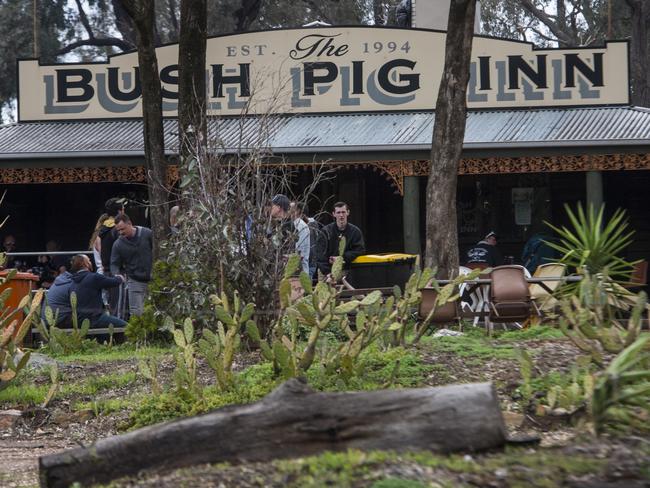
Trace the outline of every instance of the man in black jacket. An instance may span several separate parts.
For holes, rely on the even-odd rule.
[[[339,254],[339,244],[341,239],[345,238],[345,245],[343,256],[346,269],[356,257],[365,254],[365,246],[363,236],[361,230],[356,226],[348,222],[348,218],[350,213],[348,205],[344,202],[338,202],[334,204],[334,210],[332,214],[335,219],[335,221],[322,228],[327,240],[325,253],[320,256],[318,266],[322,273],[327,274],[331,273],[331,266],[335,259]]]
[[[480,241],[473,247],[467,251],[467,264],[482,264],[489,267],[493,267],[503,265],[504,261],[502,254],[496,246],[497,242],[497,236],[495,232],[491,232],[486,235],[484,239]]]

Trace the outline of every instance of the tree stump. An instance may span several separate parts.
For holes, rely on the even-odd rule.
[[[384,390],[364,392],[325,393],[312,391],[302,379],[290,379],[260,401],[249,405],[228,406],[200,416],[172,421],[100,440],[90,446],[41,457],[39,461],[41,487],[66,487],[75,481],[85,484],[107,482],[113,479],[158,466],[176,468],[205,463],[253,461],[267,461],[279,458],[301,457],[327,450],[340,451],[355,448],[359,449],[422,450],[444,453],[462,450],[478,451],[501,446],[506,442],[506,431],[495,390],[490,383],[456,385],[434,388]]]

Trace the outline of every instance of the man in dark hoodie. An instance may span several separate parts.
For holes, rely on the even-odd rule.
[[[495,232],[489,232],[484,239],[480,241],[473,247],[467,251],[467,264],[481,264],[488,267],[493,267],[503,265],[504,261],[502,254],[496,246],[497,244],[497,236]]]
[[[329,274],[335,259],[339,254],[339,247],[341,239],[345,238],[345,246],[343,254],[344,262],[344,266],[347,270],[354,259],[365,253],[365,247],[363,235],[360,229],[356,226],[348,222],[350,211],[348,205],[344,202],[336,202],[332,214],[335,221],[325,226],[322,230],[326,238],[326,245],[318,260],[318,267],[323,274]]]
[[[111,276],[110,271],[110,261],[113,244],[120,237],[115,227],[115,218],[124,213],[124,206],[127,201],[123,198],[114,197],[106,201],[105,206],[105,212],[110,216],[103,223],[98,232],[98,236],[100,239],[100,251],[102,266],[104,269],[104,275]],[[119,287],[109,288],[108,296],[109,310],[112,315],[118,315],[119,291]]]
[[[112,276],[110,277],[93,272],[92,264],[88,256],[80,254],[73,257],[71,262],[72,280],[72,284],[70,288],[70,293],[75,293],[77,300],[77,317],[80,322],[86,319],[90,320],[91,327],[96,328],[102,328],[112,325],[116,327],[122,327],[126,326],[126,322],[114,316],[105,313],[102,298],[102,290],[118,287],[125,280],[120,276]]]
[[[122,214],[115,219],[117,230],[120,236],[113,246],[110,262],[110,270],[113,275],[124,273],[127,277],[127,283],[130,315],[141,316],[144,309],[144,303],[148,288],[148,283],[151,279],[153,260],[153,247],[152,232],[148,227],[134,226],[128,215]]]
[[[45,307],[49,307],[52,311],[55,321],[54,325],[58,327],[70,327],[71,315],[70,290],[72,283],[72,273],[65,271],[56,278],[53,283],[47,291],[43,309],[42,317],[45,321]],[[48,327],[52,325],[46,322]]]

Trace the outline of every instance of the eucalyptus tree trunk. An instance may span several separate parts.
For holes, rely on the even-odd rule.
[[[207,0],[182,0],[180,16],[179,57],[179,139],[181,162],[181,174],[192,156],[197,156],[201,146],[205,146],[207,129],[206,112],[206,74]]]
[[[149,195],[151,223],[154,239],[154,260],[160,255],[160,244],[168,236],[168,210],[167,171],[164,150],[164,134],[162,114],[162,102],[161,85],[155,47],[155,0],[122,0],[122,5],[131,18],[135,27],[138,50],[139,71],[142,89],[142,106],[144,129],[144,140],[145,162]]]
[[[426,236],[425,265],[438,267],[437,276],[441,278],[450,278],[457,275],[459,263],[456,203],[458,169],[464,140],[466,117],[466,99],[473,35],[476,0],[451,0],[445,51],[445,64],[438,95],[435,111],[435,123],[432,142],[431,167],[427,186],[426,203]]]
[[[630,19],[631,23],[630,63],[632,79],[632,104],[639,106],[650,107],[650,2],[643,0],[625,0],[631,11]]]

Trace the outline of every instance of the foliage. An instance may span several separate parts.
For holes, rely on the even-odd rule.
[[[203,335],[198,344],[199,350],[215,373],[218,385],[224,391],[229,389],[233,384],[232,367],[234,355],[239,350],[240,340],[240,334],[244,327],[254,327],[252,318],[255,308],[254,303],[243,304],[240,299],[239,294],[236,290],[233,295],[232,303],[230,303],[226,294],[222,292],[221,297],[212,296],[215,307],[215,313],[218,320],[217,325],[217,335],[209,329],[203,329]]]
[[[577,295],[563,298],[560,303],[561,313],[559,317],[559,324],[562,331],[577,347],[591,355],[593,361],[600,366],[604,365],[603,352],[617,354],[635,341],[641,330],[643,313],[646,309],[647,302],[645,293],[641,292],[637,295],[633,295],[612,282],[603,274],[592,276],[586,271],[577,289]],[[625,326],[623,319],[619,318],[621,307],[633,303],[631,313]]]
[[[425,268],[424,270],[416,269],[405,285],[403,291],[396,285],[393,292],[395,299],[396,322],[400,327],[393,331],[394,337],[394,344],[405,345],[407,332],[409,323],[413,323],[413,315],[422,300],[421,290],[431,282],[435,272],[429,268]],[[421,338],[420,330],[426,330],[428,323],[425,319],[418,329],[417,339]]]
[[[8,287],[0,295],[0,333],[0,390],[6,388],[16,377],[19,372],[26,366],[30,356],[30,351],[23,352],[19,346],[25,336],[40,313],[43,292],[38,292],[33,299],[27,294],[21,301],[17,309],[12,311],[4,305],[13,291]],[[1,284],[8,282],[15,274],[14,270],[5,277],[0,279]],[[23,321],[19,321],[17,315],[22,310],[26,311]],[[0,262],[4,262],[4,255],[0,255]]]
[[[176,327],[173,331],[173,335],[176,346],[173,353],[175,361],[174,379],[176,386],[176,391],[179,397],[193,399],[200,397],[202,391],[198,382],[197,373],[196,348],[194,329],[191,318],[186,318],[181,329]]]
[[[272,339],[270,344],[263,339],[255,324],[247,325],[247,332],[254,341],[259,344],[264,358],[273,362],[275,370],[283,377],[287,378],[303,374],[311,367],[318,355],[318,362],[329,373],[338,372],[343,380],[348,381],[359,372],[357,361],[361,352],[387,333],[394,326],[396,313],[393,296],[383,302],[379,291],[372,292],[360,300],[341,301],[339,297],[342,288],[336,284],[343,276],[343,259],[341,255],[337,256],[332,267],[331,279],[318,282],[314,288],[305,272],[300,274],[300,282],[305,293],[301,298],[292,296],[291,279],[300,266],[299,256],[293,255],[289,260],[279,287],[282,312],[275,325]],[[326,343],[318,350],[320,334],[333,323],[345,334],[345,341],[331,346]],[[299,342],[300,326],[310,327],[309,337],[304,345]],[[286,320],[289,324],[290,336],[283,334],[283,324]],[[354,313],[354,331],[350,325],[350,317]],[[345,245],[344,238],[340,245],[340,255]]]
[[[290,196],[293,176],[288,167],[271,168],[266,163],[265,148],[253,148],[233,157],[221,155],[217,141],[211,141],[204,147],[197,148],[187,164],[179,186],[179,197],[182,203],[178,221],[178,232],[172,236],[168,245],[166,261],[182,263],[183,273],[189,274],[189,279],[167,282],[168,295],[175,303],[186,304],[184,317],[191,316],[203,327],[209,327],[208,319],[212,313],[209,296],[223,292],[231,294],[238,289],[244,302],[256,304],[256,323],[265,337],[276,316],[278,287],[282,278],[287,256],[294,252],[296,233],[290,217],[271,216],[268,206],[274,195],[282,193]],[[295,200],[304,202],[323,178],[324,173],[321,166],[314,166],[311,184]],[[261,141],[273,118],[273,113],[268,113],[258,119]],[[175,321],[179,316],[172,314]]]
[[[123,361],[133,359],[138,359],[157,358],[169,352],[169,348],[165,348],[157,346],[136,346],[130,343],[126,343],[115,345],[110,348],[103,344],[100,344],[95,341],[91,341],[94,347],[66,355],[57,355],[57,360],[64,363],[76,363],[97,364],[107,362]]]
[[[556,327],[548,325],[536,325],[524,329],[520,329],[512,331],[506,331],[502,332],[497,335],[499,341],[516,341],[518,342],[532,340],[550,340],[563,338],[564,334]]]
[[[534,378],[534,362],[525,350],[519,349],[518,354],[523,383],[520,389],[524,400],[532,406],[538,415],[545,415],[560,412],[571,415],[579,411],[585,413],[588,419],[593,422],[596,432],[601,433],[608,429],[625,431],[631,428],[647,432],[650,419],[650,334],[645,333],[618,354],[604,371],[592,372],[590,366],[591,358],[587,356],[579,357],[573,367],[570,375],[565,375],[555,372]]]
[[[152,357],[148,357],[140,360],[138,364],[138,371],[143,377],[149,381],[154,396],[160,395],[163,391],[162,387],[159,380],[159,369],[158,360]]]
[[[339,293],[332,282],[321,281],[313,289],[310,279],[304,272],[300,273],[300,282],[307,295],[297,301],[295,308],[291,308],[295,298],[292,294],[291,279],[300,268],[300,256],[293,254],[288,260],[279,288],[281,313],[275,324],[270,344],[263,338],[256,324],[252,322],[246,325],[248,335],[260,346],[263,358],[273,362],[275,370],[285,378],[296,376],[309,369],[315,357],[317,342],[321,332],[334,320],[340,320],[355,308],[358,302],[354,303],[350,306],[337,308],[336,297]],[[338,256],[332,267],[332,275],[336,281],[342,277],[343,258]],[[311,329],[305,347],[299,343],[299,323],[307,325]],[[282,333],[285,320],[289,323],[291,338]]]
[[[132,315],[125,329],[125,335],[130,342],[141,344],[149,344],[152,342],[165,342],[169,332],[172,328],[168,322],[155,313],[152,303],[147,303],[144,307],[142,315]]]
[[[607,222],[604,222],[604,205],[597,211],[591,204],[586,211],[579,202],[575,214],[567,204],[565,208],[571,223],[572,229],[563,226],[559,228],[547,222],[545,223],[559,235],[559,242],[547,240],[547,244],[561,254],[559,261],[569,267],[574,268],[580,273],[587,272],[592,275],[605,272],[615,280],[623,280],[628,281],[634,265],[620,257],[620,253],[632,242],[633,231],[628,231],[628,222],[624,210],[618,208]]]
[[[228,391],[224,391],[219,388],[207,387],[203,390],[201,399],[178,395],[173,392],[168,391],[144,399],[131,415],[128,428],[136,428],[176,418],[203,413],[209,410],[232,404],[246,404],[259,400],[268,394],[279,382],[273,378],[273,372],[269,363],[250,366],[236,377],[233,385]]]
[[[482,362],[494,359],[498,359],[511,360],[516,358],[515,349],[511,343],[501,344],[485,336],[485,334],[477,328],[469,328],[460,336],[432,337],[424,337],[418,346],[433,353],[450,353],[458,356],[462,358],[466,361],[473,360]]]
[[[424,384],[428,374],[431,370],[431,366],[424,364],[421,357],[412,351],[399,347],[383,351],[377,344],[373,344],[360,354],[356,364],[359,374],[346,380],[336,371],[332,372],[322,365],[316,365],[308,371],[306,375],[310,386],[317,390],[326,391],[369,390],[392,387],[418,387]]]
[[[554,372],[538,376],[534,374],[535,369],[533,360],[526,350],[518,347],[517,351],[523,383],[519,389],[524,403],[538,415],[542,415],[562,413],[572,415],[579,411],[583,411],[590,404],[594,387],[594,378],[590,370],[590,358],[586,356],[579,357],[571,370],[570,374]]]
[[[341,452],[327,452],[295,460],[276,460],[272,464],[276,471],[275,480],[289,487],[311,487],[332,486],[343,487],[366,486],[372,487],[459,486],[456,478],[448,478],[448,473],[457,473],[478,481],[481,485],[505,483],[509,486],[553,487],[564,486],[571,478],[597,474],[603,471],[607,463],[606,459],[594,459],[584,455],[560,456],[553,450],[533,450],[529,448],[508,448],[503,451],[486,456],[469,456],[465,454],[435,454],[429,451],[402,452],[384,451],[364,451],[353,449]],[[435,482],[431,483],[429,477],[421,485],[416,480],[384,478],[393,467],[398,473],[422,473],[433,469]],[[507,480],[492,480],[496,471],[507,471]],[[531,473],[538,474],[531,478]]]
[[[50,385],[44,384],[34,384],[34,381],[21,380],[19,383],[13,384],[0,392],[0,404],[18,405],[23,406],[43,405],[52,396],[56,395],[58,399],[68,399],[76,396],[89,397],[95,396],[102,392],[114,390],[133,384],[136,380],[136,373],[131,371],[124,373],[106,373],[79,378],[73,375],[67,376],[62,374],[56,369],[51,368],[42,372],[50,381]]]
[[[260,400],[280,384],[282,379],[277,377],[270,362],[250,366],[236,375],[230,388],[226,392],[218,387],[209,386],[203,389],[200,398],[180,395],[170,390],[144,398],[132,414],[129,423],[129,428],[136,428],[176,418],[203,413],[216,408],[234,404],[247,404]],[[363,375],[355,377],[346,383],[337,372],[330,372],[318,365],[309,369],[306,374],[310,387],[320,391],[370,390],[388,387],[412,387],[421,386],[425,381],[430,370],[430,366],[424,364],[419,355],[401,348],[395,348],[385,352],[378,349],[375,345],[364,350],[361,354],[359,360],[363,370]],[[396,364],[400,365],[396,373]]]
[[[646,333],[620,353],[596,379],[591,404],[591,412],[597,432],[601,432],[607,427],[619,429],[629,426],[641,430],[648,430],[650,423],[650,334]]]
[[[37,322],[37,326],[42,339],[46,342],[49,349],[55,354],[69,354],[82,351],[87,345],[86,337],[90,327],[90,323],[89,319],[84,319],[80,328],[77,313],[77,300],[76,293],[72,292],[70,295],[70,300],[72,311],[71,317],[72,325],[72,329],[61,329],[56,327],[57,317],[49,306],[45,306],[45,318]]]
[[[3,75],[0,81],[0,112],[7,107],[16,96],[17,79],[16,72],[17,64],[15,59],[32,57],[34,53],[33,32],[33,18],[32,3],[24,0],[5,0],[0,3],[0,28],[3,34],[0,46],[0,65]],[[42,62],[53,62],[56,58],[55,54],[59,49],[63,40],[61,32],[72,25],[66,22],[65,10],[68,2],[64,0],[53,0],[45,2],[38,2],[39,10],[39,40]]]
[[[483,270],[476,269],[465,275],[459,275],[444,286],[440,287],[438,282],[435,278],[431,279],[429,285],[436,290],[436,299],[433,307],[429,314],[414,328],[415,336],[413,342],[417,343],[427,331],[436,311],[440,308],[451,302],[457,301],[460,297],[458,293],[459,286],[467,281],[476,279]],[[419,299],[413,304],[419,304],[421,300],[421,292],[418,291],[416,297]],[[433,269],[430,275],[435,275],[437,270]],[[420,281],[418,290],[423,287]],[[423,274],[428,270],[424,269]]]
[[[46,408],[47,406],[54,397],[59,390],[61,385],[59,379],[58,366],[56,362],[51,366],[49,373],[50,375],[51,385],[41,405],[41,408]]]
[[[152,279],[149,284],[149,291],[143,315],[130,320],[125,332],[130,341],[137,342],[153,339],[166,339],[174,326],[168,322],[168,317],[172,318],[173,322],[181,324],[185,317],[193,317],[198,320],[202,320],[209,315],[209,295],[205,295],[210,287],[206,284],[206,293],[197,293],[193,290],[199,287],[196,277],[187,267],[182,265],[180,259],[169,258],[165,260],[159,260],[154,263],[152,271]]]
[[[481,12],[483,32],[488,35],[531,41],[538,45],[547,46],[557,44],[561,47],[572,47],[601,44],[606,40],[608,28],[608,2],[600,0],[585,2],[578,0],[526,0],[522,1],[484,0],[481,3]],[[613,9],[612,38],[627,38],[630,30],[629,21],[630,12],[626,2],[614,0],[617,4]]]

